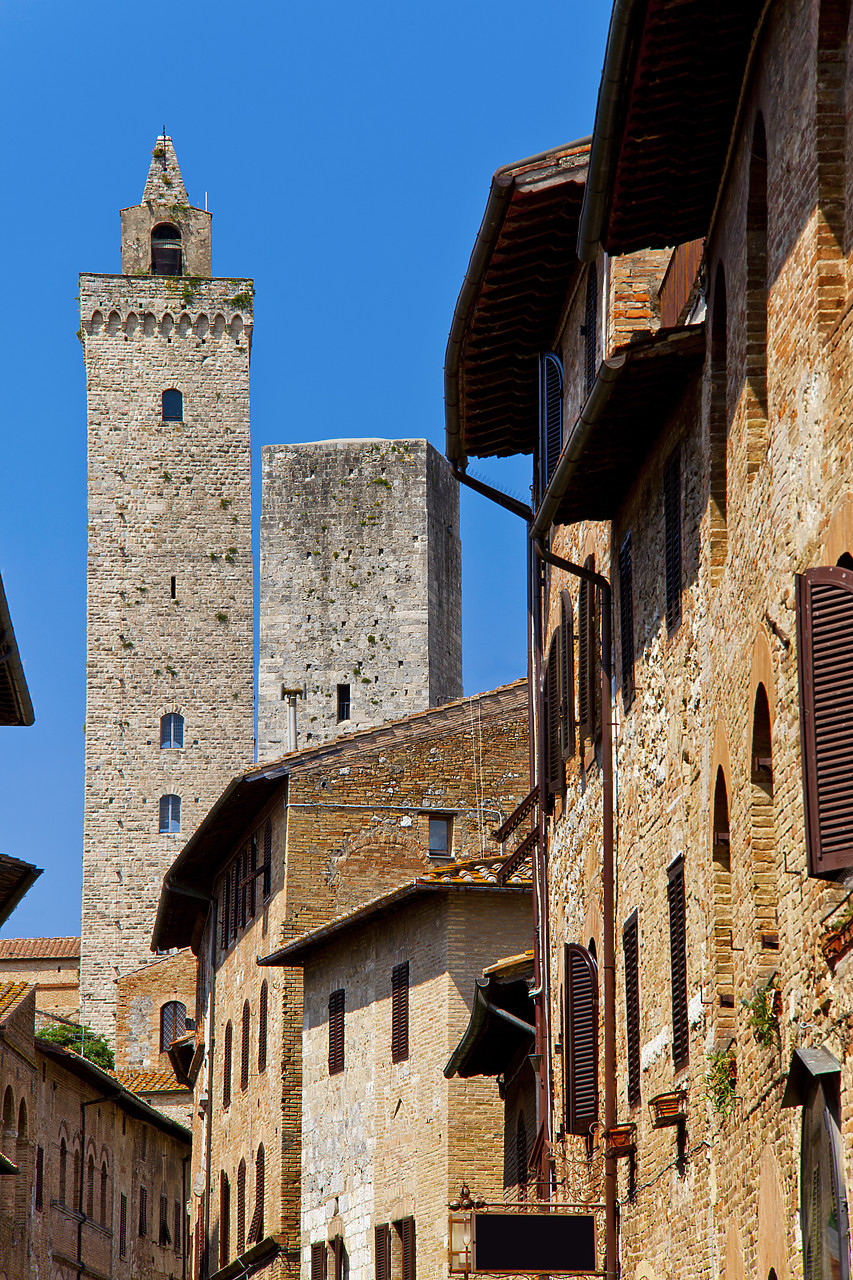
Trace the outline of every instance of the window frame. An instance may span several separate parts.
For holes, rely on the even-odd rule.
[[[159,834],[179,834],[181,829],[181,797],[174,793],[166,793],[160,797]]]

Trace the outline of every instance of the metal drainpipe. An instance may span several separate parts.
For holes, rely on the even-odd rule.
[[[544,562],[592,583],[601,590],[601,649],[602,745],[603,942],[604,998],[604,1126],[606,1132],[616,1124],[615,977],[613,757],[612,728],[612,595],[609,581],[603,575],[577,565],[548,551],[539,537],[532,540],[536,553]],[[608,1280],[615,1280],[617,1252],[616,1194],[616,1162],[614,1157],[605,1157],[605,1206],[606,1214],[605,1269]]]
[[[186,1280],[187,1248],[187,1165],[191,1158],[191,1154],[182,1157],[182,1191],[181,1208],[180,1231],[182,1270],[182,1280]]]

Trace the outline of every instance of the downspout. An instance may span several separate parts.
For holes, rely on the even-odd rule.
[[[186,1280],[187,1248],[187,1165],[191,1158],[191,1153],[182,1158],[182,1188],[181,1211],[181,1238],[182,1280]]]
[[[601,650],[602,744],[603,943],[604,997],[604,1132],[608,1131],[616,1124],[616,1051],[614,900],[614,832],[612,719],[613,713],[612,682],[612,597],[610,583],[603,575],[582,567],[553,554],[545,548],[541,537],[531,534],[536,553],[544,562],[593,584],[601,591]],[[617,1251],[616,1196],[616,1161],[614,1156],[605,1156],[605,1209],[606,1215],[605,1270],[608,1280],[615,1280]]]
[[[209,1011],[205,1031],[207,1063],[207,1106],[205,1116],[205,1137],[206,1141],[205,1164],[205,1176],[206,1180],[204,1208],[203,1262],[205,1275],[210,1273],[209,1256],[209,1243],[212,1154],[212,1123],[214,1068],[213,1063],[215,1048],[215,962],[218,926],[218,898],[210,896],[210,984]]]

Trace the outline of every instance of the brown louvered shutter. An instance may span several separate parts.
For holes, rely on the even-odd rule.
[[[619,584],[620,628],[622,679],[621,683],[623,704],[626,709],[630,706],[634,695],[634,639],[633,604],[632,559],[631,536],[630,532],[625,538],[619,552]]]
[[[558,637],[556,632],[550,641],[545,676],[544,719],[546,780],[549,792],[554,794],[561,790],[562,757],[560,747],[560,706]]]
[[[147,1187],[141,1186],[139,1192],[138,1234],[140,1238],[146,1237],[148,1228],[147,1203]]]
[[[682,572],[681,549],[681,491],[680,450],[676,449],[668,462],[664,475],[665,558],[666,611],[667,627],[670,632],[677,627],[681,619],[681,578]]]
[[[226,1023],[224,1035],[223,1066],[223,1078],[222,1101],[223,1108],[229,1107],[231,1099],[232,1053],[232,1037],[233,1033],[231,1020]]]
[[[127,1252],[127,1197],[123,1192],[120,1196],[119,1239],[119,1257],[124,1258]]]
[[[672,1017],[673,1029],[672,1046],[674,1066],[679,1069],[689,1061],[689,1033],[686,962],[686,912],[683,858],[679,857],[668,871],[668,886],[667,890],[669,909],[670,932],[671,983]]]
[[[564,1053],[566,1127],[568,1133],[588,1137],[592,1125],[598,1120],[598,978],[595,960],[586,948],[577,944],[567,944],[565,948],[565,1020]]]
[[[625,985],[627,1057],[627,1094],[629,1105],[636,1105],[640,1100],[640,1032],[638,916],[636,910],[623,927],[623,942]]]
[[[272,833],[272,824],[269,818],[264,826],[263,861],[263,897],[265,902],[269,897],[271,892],[271,855]]]
[[[240,852],[237,857],[236,863],[239,888],[239,905],[238,918],[240,927],[245,928],[247,920],[247,888],[248,852]]]
[[[249,1231],[248,1244],[256,1243],[263,1238],[264,1220],[265,1172],[265,1153],[262,1143],[258,1149],[256,1160],[255,1198],[255,1209]]]
[[[837,567],[813,569],[797,577],[797,627],[801,734],[806,838],[811,875],[821,875],[853,865],[853,571]]]
[[[329,1075],[336,1074],[344,1070],[344,1035],[345,993],[342,988],[331,993],[329,999]]]
[[[238,1170],[237,1184],[237,1252],[240,1256],[245,1250],[245,1216],[246,1194],[246,1169],[245,1160],[241,1160]]]
[[[259,1073],[265,1070],[267,1063],[267,1030],[268,1008],[268,982],[264,980],[261,987],[259,1003],[258,1036],[258,1069]]]
[[[254,835],[250,842],[248,853],[249,865],[247,875],[248,879],[247,894],[247,908],[250,919],[254,917],[256,909],[257,881],[257,839]]]
[[[587,395],[591,391],[596,375],[597,335],[597,306],[598,302],[597,285],[597,267],[594,262],[589,268],[585,305],[585,322],[583,328],[583,333],[585,340],[585,388]]]
[[[230,1256],[230,1186],[228,1178],[224,1171],[220,1173],[220,1211],[219,1238],[220,1248],[219,1252],[220,1260],[220,1267],[224,1267],[228,1263]]]
[[[176,1254],[182,1254],[182,1214],[180,1200],[173,1200],[173,1207],[174,1237],[174,1250]]]
[[[239,878],[238,861],[235,859],[230,868],[231,888],[231,913],[230,936],[233,940],[237,937],[239,918]]]
[[[392,975],[392,1062],[398,1062],[409,1058],[409,961],[393,967]]]
[[[560,596],[561,617],[560,623],[560,732],[563,760],[568,760],[574,755],[575,747],[574,639],[573,606],[570,593],[564,589]]]
[[[401,1220],[400,1227],[402,1262],[402,1275],[401,1280],[416,1280],[415,1220],[412,1216]]]
[[[230,873],[226,872],[223,878],[221,918],[220,925],[220,941],[221,949],[225,950],[229,944],[230,916]]]
[[[327,1247],[325,1243],[320,1242],[311,1244],[311,1280],[326,1280],[326,1273],[327,1265],[326,1261],[327,1251]]]
[[[345,1272],[345,1254],[343,1237],[337,1234],[332,1240],[331,1244],[334,1266],[334,1280],[344,1280]]]
[[[562,447],[563,403],[562,387],[563,379],[561,362],[553,352],[540,355],[540,468],[543,494],[553,475]]]
[[[242,1017],[241,1060],[241,1073],[240,1082],[242,1091],[246,1090],[248,1086],[250,1046],[250,1007],[248,1000],[244,1002]]]
[[[598,735],[597,703],[598,699],[597,680],[597,619],[596,615],[597,599],[594,584],[582,579],[579,592],[578,627],[578,716],[580,737],[593,743]],[[584,568],[595,572],[595,556],[589,555],[584,562]]]
[[[375,1280],[391,1280],[391,1245],[389,1224],[375,1225],[374,1231],[375,1251]]]

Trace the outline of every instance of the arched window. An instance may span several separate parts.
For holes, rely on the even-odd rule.
[[[172,1043],[183,1036],[186,1031],[186,1007],[181,1001],[170,1001],[162,1006],[160,1012],[160,1052],[166,1052]]]
[[[30,1205],[30,1191],[32,1179],[30,1161],[30,1147],[28,1131],[28,1118],[26,1102],[22,1097],[19,1107],[18,1114],[15,1161],[19,1171],[15,1183],[15,1215],[22,1219],[28,1214]]]
[[[179,390],[173,389],[167,389],[162,392],[162,421],[183,421],[183,399],[182,394]]]
[[[259,1241],[263,1238],[264,1224],[265,1169],[265,1153],[263,1143],[258,1148],[256,1159],[255,1208],[251,1222],[248,1240],[249,1244]]]
[[[182,255],[181,232],[176,225],[166,222],[154,227],[151,234],[151,275],[182,275]]]
[[[710,364],[710,404],[709,425],[710,447],[710,529],[711,579],[714,586],[719,583],[727,553],[727,460],[728,420],[727,397],[728,388],[727,365],[727,309],[725,275],[721,262],[716,269],[712,302]]]
[[[715,913],[714,930],[715,982],[716,986],[718,1017],[721,1026],[730,1027],[734,1019],[734,979],[732,938],[733,916],[728,794],[724,772],[720,766],[717,771],[714,798],[712,839],[713,884]]]
[[[181,801],[179,796],[172,794],[161,796],[159,807],[159,833],[176,833],[180,831],[180,811]]]
[[[75,1210],[79,1210],[81,1203],[81,1154],[79,1148],[75,1146],[73,1158],[73,1201],[72,1206]]]
[[[108,1224],[108,1170],[106,1160],[104,1160],[101,1165],[100,1184],[100,1211],[99,1220],[102,1227],[106,1228]]]
[[[749,394],[747,404],[747,473],[750,478],[757,472],[766,453],[768,404],[767,359],[768,261],[767,148],[763,116],[758,112],[753,132],[749,171],[746,236],[747,264],[746,317],[746,369]]]
[[[171,748],[182,748],[184,737],[184,717],[178,713],[169,713],[162,716],[160,722],[160,749]]]
[[[248,1086],[250,1043],[250,1008],[248,1000],[244,1002],[242,1017],[241,1075],[240,1082],[242,1091],[246,1090]]]
[[[243,1158],[238,1168],[237,1183],[237,1252],[240,1256],[245,1250],[245,1219],[246,1197],[246,1164]]]
[[[90,1153],[87,1163],[87,1181],[86,1204],[86,1215],[90,1220],[94,1218],[95,1190],[95,1163],[94,1156]]]
[[[259,1073],[265,1070],[267,1063],[267,1032],[268,1010],[268,985],[265,979],[261,985],[259,1004],[258,1045],[258,1069]]]
[[[767,693],[764,684],[759,684],[756,694],[753,719],[751,771],[752,872],[756,928],[758,933],[761,956],[766,965],[775,958],[766,953],[778,951],[778,926],[776,878],[776,860],[771,726]],[[771,962],[764,977],[769,978],[775,965]]]
[[[224,1036],[223,1075],[223,1092],[222,1102],[223,1108],[229,1107],[231,1099],[232,1055],[232,1037],[233,1033],[232,1024],[230,1020],[226,1024]]]
[[[60,1141],[59,1156],[58,1187],[58,1199],[61,1204],[66,1204],[67,1188],[67,1142],[63,1136]]]
[[[588,269],[585,308],[585,320],[582,332],[585,340],[585,388],[587,395],[591,390],[596,377],[597,341],[597,308],[598,304],[597,289],[597,267],[594,262]]]

